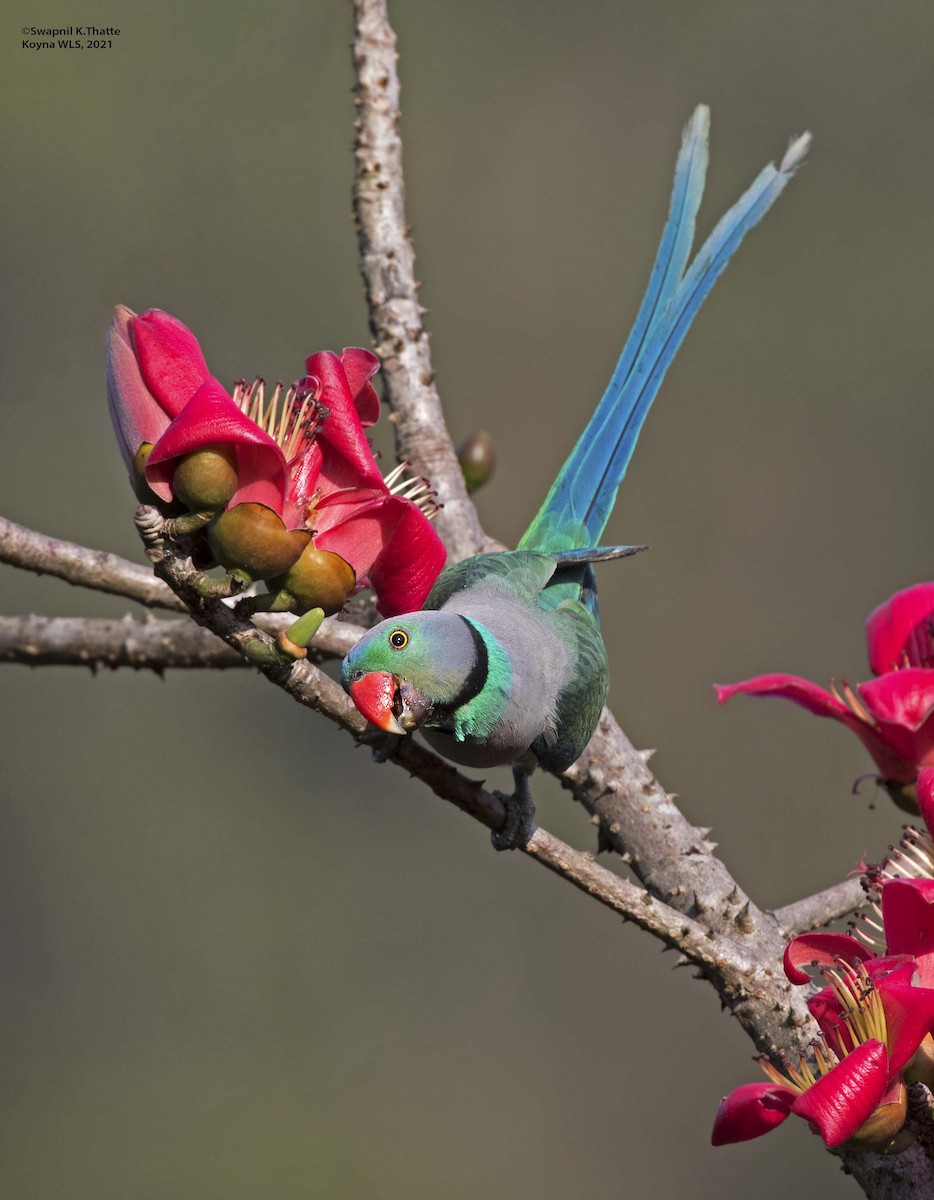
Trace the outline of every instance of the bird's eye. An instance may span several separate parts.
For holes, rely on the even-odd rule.
[[[395,649],[403,649],[408,643],[409,639],[407,634],[402,630],[394,630],[389,636],[389,644]]]

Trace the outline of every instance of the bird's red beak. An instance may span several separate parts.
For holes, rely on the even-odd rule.
[[[394,713],[395,697],[397,686],[396,678],[388,672],[371,672],[349,685],[349,693],[356,707],[370,722],[386,732],[405,734],[405,730],[399,723]]]

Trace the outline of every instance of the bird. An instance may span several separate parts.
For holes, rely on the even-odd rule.
[[[689,265],[708,163],[709,109],[700,104],[685,128],[676,166],[670,207],[644,299],[605,393],[516,549],[477,555],[444,568],[420,611],[384,620],[365,634],[342,660],[341,680],[359,711],[378,729],[396,735],[419,730],[431,747],[453,762],[476,769],[512,765],[516,790],[506,801],[506,825],[492,836],[496,849],[514,849],[526,844],[536,828],[528,775],[537,766],[560,774],[580,757],[596,728],[608,694],[609,672],[597,600],[594,563],[632,556],[645,546],[599,544],[645,419],[670,364],[698,310],[748,231],[764,216],[800,165],[811,141],[809,133],[792,140],[778,167],[767,165],[737,203],[724,215]]]

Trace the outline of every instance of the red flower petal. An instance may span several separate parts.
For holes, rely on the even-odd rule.
[[[861,722],[845,705],[824,689],[797,676],[782,674],[764,674],[745,681],[729,685],[714,685],[719,703],[723,704],[737,694],[747,694],[757,696],[777,696],[788,699],[816,715],[838,719],[849,725]]]
[[[810,975],[800,969],[803,965],[833,966],[840,960],[855,966],[874,957],[872,950],[854,937],[844,934],[815,932],[796,936],[786,947],[783,958],[784,969],[788,979],[795,984],[805,984],[811,981]]]
[[[201,386],[180,415],[176,417],[155,446],[146,464],[147,479],[155,492],[165,499],[171,499],[171,482],[178,457],[217,443],[232,446],[236,450],[239,487],[229,506],[250,500],[264,504],[281,515],[287,478],[286,464],[279,446],[263,431],[240,411],[218,381],[211,377]]]
[[[314,514],[315,545],[338,553],[354,566],[358,579],[368,575],[372,566],[382,552],[391,533],[393,513],[385,510],[391,501],[388,493],[365,489],[356,490],[348,488],[323,498]]]
[[[431,523],[412,502],[392,496],[392,507],[398,514],[393,530],[382,553],[370,571],[370,577],[377,596],[377,608],[384,618],[420,609],[446,562],[446,548]]]
[[[155,308],[132,319],[132,334],[142,376],[150,390],[172,418],[176,416],[206,380],[211,376],[196,338],[184,324],[169,314]]]
[[[859,737],[876,763],[884,779],[905,782],[914,782],[918,766],[929,754],[934,764],[934,727],[923,745],[919,745],[913,732],[891,724],[886,717],[876,714],[886,725],[880,728],[866,722],[830,693],[808,681],[789,675],[771,674],[759,676],[744,682],[725,686],[715,685],[719,702],[724,703],[736,694],[743,693],[760,696],[776,695],[790,700],[816,715],[835,719],[848,727]],[[872,690],[879,685],[889,688],[903,676],[917,674],[930,675],[934,686],[934,671],[919,672],[908,669],[857,686],[870,712],[877,705],[886,708],[885,694],[878,698]]]
[[[745,1141],[763,1135],[784,1121],[791,1110],[796,1095],[793,1090],[768,1082],[743,1084],[721,1100],[715,1119],[710,1143],[715,1146]]]
[[[142,376],[133,343],[131,329],[136,315],[124,305],[117,305],[108,335],[108,348],[106,373],[108,405],[114,429],[127,469],[131,470],[135,455],[143,443],[157,441],[168,425],[171,417],[149,389]]]
[[[362,486],[344,488],[328,492],[318,500],[314,512],[313,527],[319,533],[323,534],[351,520],[368,514],[372,516],[390,501],[390,494],[387,489]],[[375,541],[366,561],[367,570],[380,551],[384,540],[381,534],[374,534]]]
[[[880,1041],[870,1040],[859,1047],[794,1101],[790,1110],[809,1121],[818,1131],[828,1147],[840,1145],[854,1135],[876,1109],[885,1094],[888,1081],[887,1055],[885,1046]]]
[[[934,989],[922,986],[914,986],[908,981],[885,980],[878,985],[886,1020],[889,1051],[889,1072],[890,1078],[904,1067],[915,1053],[924,1037],[934,1029]]]
[[[286,505],[282,515],[288,528],[304,527],[308,506],[317,491],[323,457],[323,452],[317,440],[313,440],[305,444],[299,455],[290,464],[291,480],[288,487]]]
[[[376,424],[380,414],[380,404],[378,396],[370,381],[380,369],[379,359],[369,351],[361,348],[346,348],[341,353],[340,358],[360,421],[364,427]]]
[[[892,880],[885,884],[882,895],[882,910],[888,949],[892,954],[907,954],[913,956],[917,964],[921,985],[926,988],[934,987],[934,879],[913,879],[909,880]]]
[[[366,438],[361,418],[354,401],[354,396],[340,357],[332,352],[322,351],[311,356],[305,361],[308,374],[320,383],[318,399],[330,411],[316,437],[323,451],[319,484],[326,492],[347,487],[370,486],[385,490],[383,479]],[[355,378],[360,386],[359,361],[352,360]],[[361,404],[369,416],[372,405],[364,394]]]
[[[902,667],[906,656],[909,666],[928,667],[932,665],[932,645],[931,624],[934,619],[934,583],[923,583],[898,592],[872,612],[867,620],[866,629],[870,665],[874,675],[881,675]]]
[[[857,689],[867,708],[877,720],[901,727],[913,733],[917,732],[934,710],[934,670],[919,668],[906,668],[857,685]]]

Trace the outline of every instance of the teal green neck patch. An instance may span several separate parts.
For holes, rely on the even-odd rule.
[[[473,698],[458,707],[454,713],[454,736],[459,742],[471,737],[483,740],[488,736],[497,721],[505,711],[512,682],[512,672],[509,658],[502,646],[492,633],[479,622],[464,617],[483,641],[487,654],[487,678],[480,690]]]

